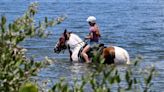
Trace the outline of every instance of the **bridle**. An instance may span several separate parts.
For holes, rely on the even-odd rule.
[[[63,34],[59,39],[59,40],[56,45],[54,49],[55,54],[56,53],[60,53],[60,52],[65,50],[66,48],[67,50],[66,42],[67,40]]]
[[[55,54],[56,53],[61,53],[59,52],[63,51],[68,48],[69,50],[70,48],[70,46],[66,44],[67,40],[69,40],[71,32],[67,32],[66,28],[64,32],[62,35],[59,39],[54,49]],[[85,39],[84,41],[79,42],[72,46],[75,46],[82,43],[85,43]]]
[[[85,40],[80,42],[79,42],[76,44],[72,46],[75,46],[79,44],[84,43],[87,41]]]
[[[70,47],[66,45],[66,41],[69,40],[70,34],[73,32],[67,32],[67,29],[65,29],[62,35],[59,39],[54,49],[55,54],[56,53],[60,53],[60,51],[64,50]]]

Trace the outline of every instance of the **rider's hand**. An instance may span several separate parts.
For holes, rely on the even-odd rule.
[[[88,40],[88,38],[84,38],[84,40]]]
[[[87,42],[88,40],[88,38],[84,38],[84,40],[82,41]]]

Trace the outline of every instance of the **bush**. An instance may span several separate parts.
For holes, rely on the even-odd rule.
[[[34,60],[26,57],[25,54],[26,49],[19,46],[19,43],[23,41],[27,38],[37,36],[41,37],[45,37],[46,36],[45,31],[46,28],[60,23],[65,19],[64,17],[60,17],[54,20],[48,20],[47,16],[46,18],[45,16],[45,20],[41,22],[40,20],[38,24],[35,23],[34,18],[34,17],[37,12],[37,8],[38,4],[36,3],[34,3],[30,5],[28,9],[24,14],[23,16],[16,19],[15,19],[13,23],[11,23],[7,24],[7,20],[5,16],[2,16],[0,22],[0,67],[0,91],[3,92],[18,92],[19,89],[21,85],[27,82],[28,82],[30,77],[36,75],[37,71],[44,65],[44,62],[34,62]]]
[[[119,66],[111,65],[99,64],[95,64],[93,65],[94,69],[95,70],[88,75],[80,77],[82,78],[78,81],[75,79],[73,84],[71,85],[68,84],[70,83],[65,82],[65,78],[64,80],[63,78],[50,89],[49,92],[85,92],[89,90],[92,92],[111,92],[115,91],[120,92],[124,92],[128,91],[133,92],[148,92],[152,91],[151,86],[152,88],[152,79],[156,72],[154,67],[146,68],[143,69],[139,66],[139,61],[141,61],[140,58],[136,58],[138,59],[134,60],[134,64],[128,65],[124,71],[120,71]],[[140,71],[141,68],[143,71]],[[145,71],[147,72],[144,72]]]

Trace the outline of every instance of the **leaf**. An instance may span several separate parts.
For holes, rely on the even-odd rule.
[[[6,18],[7,17],[3,16],[1,18],[2,25],[5,25],[6,23]]]
[[[38,88],[35,84],[29,83],[25,83],[24,86],[23,84],[19,90],[19,92],[38,92]]]
[[[113,84],[115,79],[113,78],[115,77],[111,77],[110,80],[110,84]]]
[[[115,78],[117,83],[120,83],[121,81],[120,76],[118,74]]]
[[[3,34],[6,30],[5,28],[6,26],[5,27],[6,21],[6,17],[4,16],[1,17],[0,28],[1,28],[0,31],[2,31]]]
[[[133,79],[135,85],[136,84],[138,83],[136,78]]]
[[[20,77],[24,77],[24,73],[22,69],[19,69],[19,73]]]
[[[130,90],[132,87],[133,81],[131,80],[129,80],[128,84],[128,88],[125,90]]]
[[[52,92],[55,92],[57,85],[55,84],[52,88]]]
[[[42,66],[42,63],[40,62],[35,62],[35,66],[38,68]]]
[[[148,78],[146,80],[146,85],[147,85],[151,82],[152,78],[152,77],[151,73]]]
[[[45,17],[45,23],[48,23],[48,19],[49,18]]]
[[[126,71],[126,73],[125,77],[127,82],[129,82],[130,77],[128,76],[130,76],[128,71]]]

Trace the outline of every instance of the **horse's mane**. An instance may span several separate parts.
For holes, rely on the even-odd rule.
[[[74,32],[68,32],[68,34],[72,34]]]

